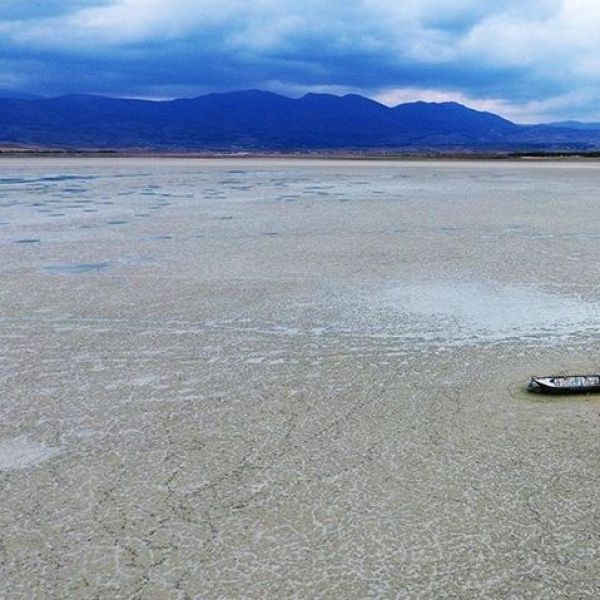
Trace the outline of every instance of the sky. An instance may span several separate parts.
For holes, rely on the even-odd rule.
[[[164,99],[243,89],[264,89],[296,97],[308,92],[359,93],[390,105],[417,100],[455,101],[523,123],[571,119],[600,122],[600,1],[591,0],[0,0],[0,88],[52,96],[67,93],[90,93],[114,96]]]

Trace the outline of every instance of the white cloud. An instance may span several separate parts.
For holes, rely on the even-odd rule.
[[[517,123],[535,123],[551,121],[558,114],[572,115],[574,110],[586,105],[590,100],[589,96],[579,92],[575,92],[542,100],[534,100],[520,103],[498,98],[479,98],[457,91],[448,91],[436,89],[410,88],[398,88],[385,90],[373,95],[374,99],[388,106],[394,106],[402,103],[419,101],[434,102],[457,102],[477,110],[491,112]]]
[[[46,47],[57,44],[65,47],[101,44],[115,46],[146,41],[165,40],[181,38],[195,31],[238,22],[250,18],[255,14],[269,14],[275,0],[255,0],[251,3],[240,0],[116,0],[113,4],[83,8],[64,16],[42,19],[32,23],[10,24],[14,40]]]

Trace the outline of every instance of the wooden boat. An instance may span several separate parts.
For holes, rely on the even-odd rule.
[[[585,375],[546,376],[541,377],[537,376],[532,377],[527,388],[531,391],[535,391],[544,393],[563,394],[600,392],[600,374],[589,374]]]

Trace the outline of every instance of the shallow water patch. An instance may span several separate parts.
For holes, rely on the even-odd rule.
[[[100,272],[108,270],[112,266],[110,262],[100,262],[98,263],[83,263],[68,265],[50,265],[43,267],[43,271],[50,274],[81,274],[93,272]]]
[[[86,181],[96,179],[96,176],[72,175],[56,175],[52,176],[30,177],[18,177],[0,178],[0,185],[23,184],[50,182],[79,181]]]
[[[22,238],[24,239],[15,240],[14,243],[17,244],[34,244],[39,243],[42,241],[38,238]]]
[[[21,178],[0,178],[0,185],[9,185],[16,184],[27,183],[29,180]]]

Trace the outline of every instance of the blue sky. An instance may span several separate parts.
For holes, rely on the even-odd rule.
[[[76,92],[132,97],[165,98],[200,95],[206,92],[256,88],[297,96],[309,91],[364,94],[390,105],[420,99],[435,101],[454,100],[522,122],[563,119],[600,120],[600,2],[587,0],[127,0],[0,0],[0,87],[48,95]]]

